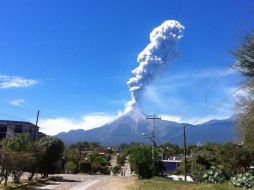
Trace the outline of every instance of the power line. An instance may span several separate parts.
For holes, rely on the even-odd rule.
[[[216,59],[216,60],[212,65],[211,69],[202,75],[195,88],[194,90],[197,94],[201,89],[201,85],[202,86],[204,85],[206,80],[210,75],[212,73],[215,71],[216,67],[220,62],[219,60],[220,60],[223,55],[223,54],[219,56]],[[186,80],[189,80],[190,78],[193,74],[193,69],[186,78]],[[222,77],[223,79],[224,74],[222,74],[220,78],[219,76],[219,80],[218,80],[216,79],[217,82],[215,82],[216,84],[212,85],[214,87],[218,82]],[[253,19],[248,19],[247,24],[246,23],[245,21],[245,25],[250,25],[248,24],[253,21],[251,20]],[[235,29],[240,28],[239,26],[237,27],[238,26],[234,27]],[[225,71],[223,72],[225,72],[229,71],[227,70]],[[228,9],[230,7],[229,5]],[[227,12],[229,11],[224,11]],[[205,93],[204,95],[206,95]]]
[[[201,90],[201,86],[205,83],[205,80],[209,77],[210,73],[212,73],[215,69],[216,67],[214,66],[218,65],[219,61],[217,63],[213,64],[213,67],[205,74],[207,75],[202,75],[201,79],[199,81],[198,86],[197,84],[195,89],[195,86],[193,90],[196,94],[197,93]],[[231,69],[232,69],[232,66],[229,67],[217,78],[215,80],[211,85],[205,92],[203,95],[206,97],[206,101],[207,100],[207,96],[209,91],[217,85],[220,80],[222,80],[222,78],[226,76],[227,72]],[[184,115],[191,113],[190,111],[193,110],[193,107],[192,107],[188,109],[184,112],[183,116]],[[190,72],[190,73],[187,77],[186,79],[192,77],[190,76],[194,73],[192,72]],[[249,19],[249,21],[248,24],[250,21]],[[236,26],[235,28],[237,28]]]

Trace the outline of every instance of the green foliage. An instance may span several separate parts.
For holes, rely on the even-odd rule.
[[[24,171],[30,172],[32,167],[36,167],[35,166],[37,159],[34,152],[34,145],[31,140],[29,136],[25,134],[21,134],[13,137],[5,141],[5,145],[2,149],[1,155],[2,157],[1,164],[0,164],[3,170],[4,167],[5,169],[6,170],[1,172],[6,172],[6,174],[11,173],[12,175],[13,180],[15,183],[19,183],[20,178]]]
[[[183,181],[176,181],[170,180],[166,178],[160,177],[154,177],[154,178],[147,180],[140,180],[136,181],[136,185],[131,187],[130,186],[130,190],[242,190],[238,188],[229,183],[219,183],[215,184],[205,183],[187,183]]]
[[[64,153],[65,159],[67,159],[67,160],[72,162],[77,166],[75,167],[79,168],[79,163],[81,159],[81,151],[76,147],[70,147],[66,149]]]
[[[217,162],[220,167],[221,171],[222,169],[226,175],[230,177],[240,172],[245,171],[247,170],[251,163],[253,159],[253,155],[251,154],[245,149],[238,145],[236,145],[232,143],[226,143],[222,145],[221,145],[218,151],[218,153]]]
[[[91,169],[91,163],[85,160],[83,160],[79,162],[79,172],[86,173],[90,173]]]
[[[121,143],[123,144],[118,145],[118,149],[120,152],[124,152],[128,147],[129,149],[129,145],[125,143]]]
[[[67,161],[66,166],[67,173],[76,174],[78,171],[77,165],[73,162],[71,161]]]
[[[113,167],[112,170],[112,171],[114,175],[119,174],[121,170],[121,166],[119,165],[117,165]]]
[[[64,149],[64,145],[63,141],[57,138],[47,136],[42,138],[39,141],[40,146],[45,148],[46,149],[45,156],[44,154],[45,161],[49,161],[54,162],[58,161],[61,157],[63,153]]]
[[[92,174],[96,174],[98,173],[107,175],[111,173],[110,172],[108,165],[109,165],[108,159],[111,157],[107,155],[106,157],[102,156],[98,153],[102,148],[99,143],[78,142],[80,143],[71,144],[65,151],[64,155],[67,162],[66,165],[69,161],[70,162],[73,163],[69,166],[74,166],[72,165],[75,164],[75,172],[79,172]],[[64,167],[68,170],[69,165],[68,167],[67,165]],[[108,151],[108,148],[103,150]]]
[[[11,138],[7,140],[6,139],[5,145],[7,148],[13,151],[19,152],[20,151],[26,151],[30,148],[31,144],[31,140],[29,136],[26,134],[20,134],[22,135],[18,135]]]
[[[158,176],[163,174],[163,172],[165,168],[165,166],[163,162],[159,160],[155,161],[155,163],[154,174]]]
[[[98,156],[94,159],[94,163],[99,164],[102,166],[104,166],[108,165],[108,163],[106,159],[100,156]]]
[[[249,173],[240,173],[242,174],[238,174],[237,176],[231,178],[230,181],[234,186],[239,187],[250,188],[254,187],[254,176]]]
[[[187,174],[191,176],[195,181],[199,182],[204,180],[203,175],[208,172],[205,172],[213,166],[217,166],[215,167],[223,172],[225,178],[228,179],[236,174],[240,172],[247,171],[253,159],[253,155],[251,154],[242,147],[238,145],[231,143],[226,143],[221,145],[217,144],[208,144],[201,147],[197,147],[192,149],[192,156],[187,158]],[[178,168],[176,174],[184,174],[184,162],[182,162]]]
[[[241,103],[240,107],[243,111],[244,112],[240,113],[240,119],[239,128],[241,136],[243,140],[243,145],[249,152],[254,153],[254,137],[253,139],[254,133],[254,116],[253,118],[254,112],[254,100],[251,98],[247,99],[249,100],[244,99],[246,100],[241,99],[242,102]],[[254,81],[249,85],[252,85],[252,89],[250,93],[250,97],[253,97],[254,95]]]
[[[134,169],[135,173],[141,178],[151,178],[154,174],[154,163],[152,157],[152,151],[151,146],[145,145],[133,145],[129,150],[129,159],[132,169]]]
[[[235,56],[237,60],[236,66],[241,73],[245,76],[252,77],[254,77],[254,31],[253,31],[247,35],[244,39],[242,45],[236,50],[235,55]]]
[[[43,155],[42,161],[40,165],[40,171],[44,178],[47,177],[49,173],[54,173],[56,169],[56,164],[61,158],[62,160],[62,156],[64,149],[64,145],[62,140],[55,138],[47,136],[42,138],[39,141],[39,146],[45,149],[45,153]]]
[[[183,152],[180,148],[179,146],[169,143],[166,143],[159,146],[159,148],[163,150],[163,153],[164,157],[165,157],[168,158],[166,157],[176,154],[184,153]]]
[[[210,169],[205,172],[203,176],[203,180],[209,183],[221,183],[225,181],[225,176],[221,170],[216,168],[217,167],[212,166]]]
[[[235,65],[238,70],[239,71],[240,71],[243,76],[247,77],[247,80],[245,80],[243,86],[246,93],[243,96],[239,97],[238,105],[240,109],[239,108],[240,122],[238,128],[240,132],[243,142],[244,147],[250,152],[254,152],[254,117],[253,119],[254,111],[254,102],[253,98],[254,94],[254,31],[252,31],[245,37],[240,47],[236,50],[235,55],[235,56],[237,60]]]
[[[204,165],[197,163],[193,160],[192,161],[192,162],[190,166],[189,172],[190,176],[194,179],[194,181],[198,182],[202,182],[203,180],[203,175],[206,171],[206,167]]]
[[[108,166],[101,166],[101,165],[97,163],[93,163],[91,167],[92,174],[96,174],[100,173],[98,174],[110,175],[110,170]]]
[[[125,164],[126,158],[126,154],[122,153],[121,155],[120,153],[117,157],[117,163],[118,165],[123,166]]]
[[[53,171],[52,169],[55,164],[61,157],[64,147],[63,143],[61,140],[50,137],[44,137],[38,142],[31,141],[30,136],[23,134],[12,137],[5,141],[4,145],[1,149],[0,154],[0,177],[5,180],[5,186],[8,180],[8,176],[11,175],[15,183],[19,183],[20,178],[24,171],[29,172],[28,180],[32,180],[32,179],[36,172],[42,173],[44,177],[47,177],[49,171]]]

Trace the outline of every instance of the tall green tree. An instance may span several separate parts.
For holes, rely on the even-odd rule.
[[[45,148],[45,152],[43,155],[42,161],[40,165],[40,171],[41,173],[44,178],[48,177],[48,174],[55,171],[57,162],[58,161],[62,159],[62,157],[64,149],[64,145],[63,141],[57,138],[47,136],[42,138],[39,141],[39,145],[43,148]]]
[[[131,167],[139,177],[139,178],[143,178],[147,179],[151,178],[154,174],[154,161],[152,157],[152,147],[148,145],[135,145],[131,147],[129,151],[129,159],[131,166]]]
[[[246,149],[252,152],[254,152],[254,137],[253,139],[254,133],[254,31],[253,31],[247,35],[244,39],[240,47],[236,50],[234,54],[236,58],[236,63],[235,65],[238,70],[242,75],[246,77],[243,88],[245,91],[244,95],[239,98],[239,102],[240,122],[239,127],[243,142]]]

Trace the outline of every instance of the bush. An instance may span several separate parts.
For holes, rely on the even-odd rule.
[[[203,180],[209,183],[221,183],[225,181],[225,176],[222,171],[213,166],[210,169],[205,172],[203,176]]]
[[[115,176],[117,174],[120,173],[121,170],[121,166],[117,165],[113,167],[112,171]]]
[[[91,163],[87,161],[80,161],[79,164],[79,168],[80,172],[85,173],[90,173],[91,169]]]
[[[131,166],[132,169],[134,169],[135,173],[138,174],[138,177],[144,179],[148,179],[154,176],[154,166],[152,156],[152,149],[150,146],[146,145],[135,145],[131,147],[129,151],[129,159]]]
[[[99,156],[94,159],[94,163],[98,164],[102,166],[104,166],[108,165],[108,161],[104,158],[100,156]]]
[[[107,166],[101,166],[99,169],[100,174],[106,175],[110,175],[110,168]]]
[[[240,174],[236,175],[238,176],[232,177],[231,177],[230,181],[233,185],[237,187],[250,188],[254,187],[254,176],[249,173],[244,173]]]
[[[156,160],[155,165],[154,171],[155,175],[163,175],[163,170],[164,172],[165,167],[164,163],[161,161],[157,161]]]
[[[123,166],[125,163],[126,159],[126,155],[125,154],[121,154],[117,156],[117,164],[121,166]]]
[[[66,165],[67,173],[71,173],[74,174],[78,172],[78,169],[75,163],[71,161],[67,161]]]
[[[199,182],[203,181],[203,175],[206,171],[206,170],[205,166],[202,165],[197,163],[191,162],[191,164],[189,170],[190,176],[195,180],[193,181]]]
[[[108,166],[101,166],[100,164],[96,163],[94,164],[92,164],[91,169],[92,174],[97,174],[97,173],[106,175],[110,175],[110,170]]]

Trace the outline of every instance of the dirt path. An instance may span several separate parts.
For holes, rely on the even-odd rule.
[[[134,178],[130,177],[109,176],[95,175],[78,175],[69,174],[65,174],[61,175],[57,175],[63,177],[62,181],[52,182],[48,185],[41,187],[34,188],[34,190],[127,190],[132,186],[136,183],[135,182]]]

